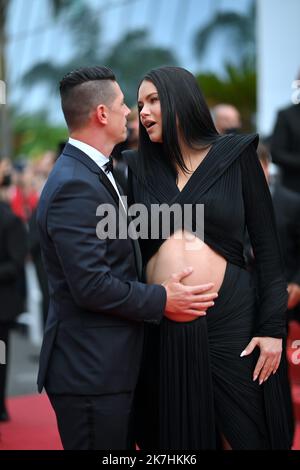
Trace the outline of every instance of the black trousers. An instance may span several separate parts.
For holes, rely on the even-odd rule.
[[[90,396],[72,396],[48,394],[49,399],[56,414],[58,427],[63,447],[66,450],[104,450],[117,449],[121,450],[134,449],[134,445],[132,425],[132,411],[133,393],[119,393],[121,394]]]
[[[6,347],[6,364],[0,364],[0,415],[5,409],[5,402],[7,375],[8,354],[9,344],[9,334],[11,326],[11,324],[9,323],[0,323],[0,340],[4,342]]]

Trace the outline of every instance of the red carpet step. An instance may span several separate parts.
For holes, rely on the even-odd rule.
[[[294,412],[295,418],[298,423],[300,423],[300,385],[293,385],[292,388],[292,397],[294,408]]]
[[[300,323],[295,321],[291,321],[289,325],[289,332],[287,344],[287,355],[289,366],[289,372],[290,380],[292,384],[300,385]]]
[[[56,425],[56,419],[46,394],[37,395],[24,396],[12,398],[8,400],[8,411],[12,420],[6,423],[0,423],[0,450],[62,450],[62,446]]]
[[[62,447],[57,429],[55,416],[46,395],[37,395],[12,398],[8,400],[8,409],[11,419],[8,423],[0,423],[0,450],[62,450]],[[298,421],[293,449],[300,450],[300,421]],[[300,387],[296,388],[293,386],[293,398],[298,399],[300,405]]]

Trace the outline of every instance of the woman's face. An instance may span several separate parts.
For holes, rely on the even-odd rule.
[[[162,143],[162,119],[160,102],[157,90],[153,83],[145,80],[141,84],[138,95],[138,106],[140,117],[141,123],[145,128],[151,141],[157,143]]]

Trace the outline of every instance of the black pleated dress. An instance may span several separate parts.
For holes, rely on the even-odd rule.
[[[251,379],[259,354],[258,347],[251,355],[241,358],[240,355],[254,335],[285,338],[287,293],[276,230],[270,193],[256,153],[257,135],[238,136],[220,136],[180,193],[173,174],[159,158],[153,158],[146,180],[141,177],[139,157],[135,152],[125,152],[129,166],[130,202],[144,203],[150,210],[151,204],[204,204],[204,242],[227,260],[225,275],[214,306],[208,310],[207,315],[191,322],[179,323],[164,318],[159,326],[146,325],[144,353],[136,397],[136,416],[137,442],[142,449],[187,450],[218,449],[222,434],[233,449],[290,449],[292,442],[292,415],[284,350],[279,370],[261,385]],[[246,227],[249,233],[256,261],[256,278],[245,269],[243,254]],[[143,260],[145,265],[165,240],[140,239]]]

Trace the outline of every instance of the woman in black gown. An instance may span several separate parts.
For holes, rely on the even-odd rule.
[[[164,67],[150,71],[139,86],[140,140],[138,152],[125,152],[129,167],[129,203],[144,203],[149,210],[152,204],[204,204],[204,242],[227,261],[224,278],[215,305],[208,310],[206,316],[193,321],[177,323],[165,317],[159,327],[151,325],[147,327],[143,361],[137,393],[137,415],[138,443],[142,449],[217,449],[221,443],[220,436],[233,449],[288,449],[291,445],[291,424],[285,359],[281,353],[285,335],[285,316],[287,295],[269,190],[256,154],[257,135],[218,135],[194,76],[182,68]],[[180,191],[177,185],[179,170],[188,175],[183,149],[202,149],[208,147],[209,151]],[[247,227],[250,236],[256,261],[257,285],[246,270],[243,255],[244,234]],[[166,241],[162,235],[157,239],[151,239],[149,218],[149,237],[140,241],[144,267]],[[140,96],[144,83],[152,85],[151,93]]]

